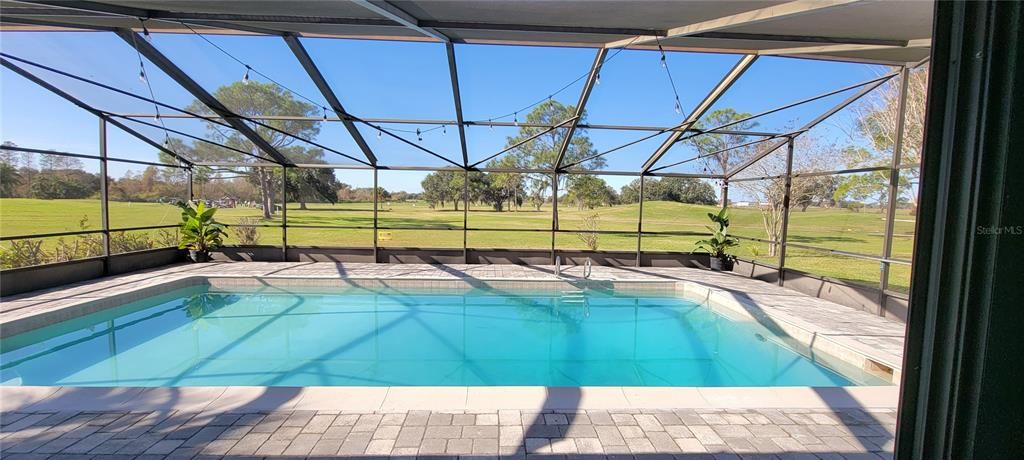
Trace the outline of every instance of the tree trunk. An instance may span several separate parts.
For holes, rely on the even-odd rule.
[[[270,176],[273,174],[265,168],[257,168],[257,174],[260,188],[263,211],[263,218],[268,220],[272,218],[273,210],[273,184]]]

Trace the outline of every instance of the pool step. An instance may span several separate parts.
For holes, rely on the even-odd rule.
[[[585,304],[587,301],[584,291],[580,290],[576,290],[572,291],[562,291],[562,294],[559,300],[560,303],[567,304]]]

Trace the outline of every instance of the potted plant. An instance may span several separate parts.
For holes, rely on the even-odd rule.
[[[713,232],[711,238],[698,241],[696,245],[698,248],[706,250],[710,255],[710,268],[714,271],[731,271],[733,267],[734,257],[725,252],[730,248],[740,245],[737,239],[728,235],[729,220],[728,209],[723,207],[717,214],[713,213],[708,213],[709,218],[713,223],[717,224],[717,228],[706,227]]]
[[[210,251],[217,249],[223,245],[223,239],[226,234],[226,227],[213,218],[218,208],[206,207],[203,202],[194,203],[190,202],[178,204],[182,211],[182,222],[180,228],[179,249],[189,249],[189,256],[193,262],[206,262],[210,260]]]

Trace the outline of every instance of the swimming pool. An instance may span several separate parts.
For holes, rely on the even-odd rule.
[[[203,285],[188,287],[0,340],[0,382],[5,385],[127,386],[509,386],[826,386],[885,385],[884,381],[858,369],[831,364],[831,369],[797,351],[757,322],[724,317],[709,308],[668,294],[596,289],[571,290],[465,289],[442,290],[379,288],[212,289]]]

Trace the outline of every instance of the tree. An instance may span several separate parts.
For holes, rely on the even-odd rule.
[[[251,81],[245,83],[240,81],[220,87],[214,92],[214,96],[237,114],[246,117],[265,115],[312,117],[319,113],[320,108],[294,98],[291,93],[274,84]],[[319,121],[292,118],[285,120],[267,120],[257,124],[249,124],[258,135],[279,151],[284,150],[294,155],[307,150],[295,138],[281,133],[287,133],[300,138],[313,138],[320,132]],[[274,210],[275,180],[275,168],[261,167],[251,167],[237,172],[246,176],[259,190],[264,219],[270,219]],[[263,152],[247,138],[237,132],[207,121],[207,138],[235,149],[266,158],[270,153]],[[194,157],[206,161],[233,161],[240,162],[251,161],[252,157],[204,143],[196,143],[193,149]],[[215,115],[206,105],[194,100],[187,110],[208,115]]]
[[[800,208],[801,212],[805,212],[810,206],[826,207],[830,207],[835,205],[834,195],[840,180],[832,176],[816,176],[803,179],[797,182],[798,188],[791,190],[791,203]]]
[[[896,129],[899,111],[900,89],[901,83],[896,79],[861,100],[853,109],[857,122],[856,133],[878,152],[895,152]],[[927,93],[928,71],[924,68],[913,70],[909,73],[901,159],[902,164],[920,164],[923,144],[924,121]],[[901,183],[903,175],[908,177],[907,185],[918,182],[919,176],[919,168],[901,169]],[[912,209],[916,209],[916,193],[909,197]]]
[[[781,234],[782,220],[784,212],[785,186],[785,178],[772,177],[768,179],[736,182],[737,187],[758,203],[766,238],[771,241],[779,241]],[[802,153],[793,157],[793,171],[826,170],[840,161],[840,155],[834,145],[824,144],[811,134],[804,133],[796,138],[794,149]],[[750,165],[745,172],[754,176],[774,176],[785,170],[786,155],[782,152],[785,147],[781,148]],[[790,198],[817,194],[821,184],[813,177],[791,177]],[[754,154],[763,153],[776,144],[768,142],[754,145]],[[769,256],[776,256],[778,249],[778,244],[769,244]]]
[[[511,211],[517,210],[523,204],[523,198],[526,194],[525,185],[525,175],[521,173],[509,172],[504,172],[500,173],[492,173],[488,174],[491,180],[493,186],[501,189],[501,194],[508,202],[508,209]],[[488,163],[488,167],[493,168],[513,169],[519,166],[519,159],[514,155],[509,155],[492,160]],[[496,206],[496,210],[501,210],[501,206]]]
[[[439,171],[426,175],[421,183],[423,191],[423,198],[431,208],[438,206],[443,209],[447,202],[454,202],[456,211],[458,209],[458,201],[457,197],[461,195],[461,177],[458,183],[455,183],[455,177],[456,173],[452,171]]]
[[[695,178],[673,177],[665,177],[660,180],[656,191],[660,194],[658,199],[686,203],[708,205],[715,205],[717,201],[714,191],[710,184]]]
[[[566,201],[575,205],[579,210],[590,209],[600,206],[609,206],[615,204],[618,198],[614,190],[610,188],[604,180],[594,175],[575,175],[568,180]]]
[[[22,168],[31,168],[33,165],[33,154],[28,152],[21,152],[9,149],[11,147],[17,147],[16,143],[9,141],[4,141],[0,147],[0,163],[8,165],[15,169]]]
[[[690,144],[694,146],[701,158],[705,171],[715,174],[725,174],[750,157],[755,153],[756,145],[725,150],[751,141],[750,137],[730,134],[709,133],[699,135],[690,139]],[[710,129],[749,117],[749,113],[738,112],[731,108],[722,108],[711,112],[703,117],[693,128],[701,130]],[[728,127],[729,130],[751,130],[757,127],[758,123],[754,121],[743,121]],[[722,197],[726,195],[723,190]]]
[[[542,134],[547,128],[525,126],[520,126],[518,135],[507,138],[506,145],[510,147],[540,134],[537,138],[531,140],[515,148],[507,154],[515,158],[515,167],[529,169],[542,169],[553,170],[559,150],[567,133],[565,129],[554,129]],[[553,100],[548,100],[536,106],[525,118],[528,123],[557,125],[575,116],[576,107],[567,106]],[[578,162],[597,153],[583,129],[577,129],[564,155],[563,165]],[[547,201],[547,191],[551,190],[553,174],[527,174],[525,177],[530,187],[530,200],[537,211]],[[582,162],[580,166],[589,169],[601,169],[607,164],[603,156]],[[564,174],[560,180],[559,186],[564,187],[566,178]],[[585,123],[585,113],[577,122]]]
[[[30,186],[30,193],[33,198],[46,199],[80,199],[90,197],[98,193],[100,186],[100,179],[98,175],[79,170],[47,170],[35,175]]]
[[[711,185],[696,178],[666,177],[661,179],[648,177],[644,185],[644,201],[670,201],[693,204],[712,205],[718,203]],[[640,178],[621,188],[620,201],[624,203],[634,203],[639,201]]]
[[[876,199],[880,207],[888,201],[888,191],[890,174],[888,170],[879,170],[863,173],[846,175],[838,179],[832,192],[834,202],[840,202],[853,201],[862,203]],[[842,157],[848,168],[888,166],[890,159],[889,155],[857,146],[849,146],[842,150]]]
[[[307,209],[307,201],[315,201],[337,203],[337,191],[341,186],[334,174],[334,170],[329,168],[303,168],[287,168],[287,188],[288,198],[298,201],[302,210]],[[324,154],[323,150],[318,148],[306,149],[293,147],[286,148],[284,153],[292,160],[298,163],[313,164],[323,163],[322,158]]]
[[[21,183],[22,178],[21,174],[16,167],[6,162],[0,162],[0,198],[11,198],[16,196],[17,188]]]

